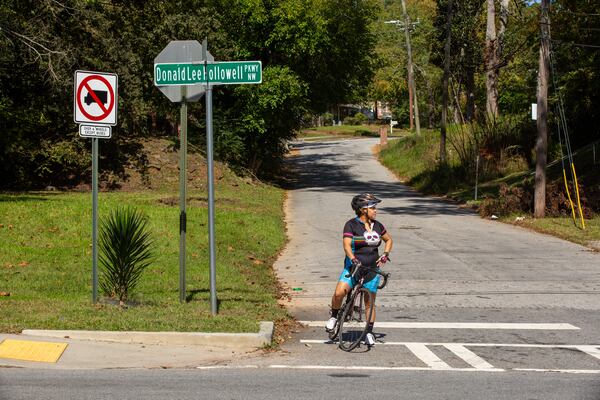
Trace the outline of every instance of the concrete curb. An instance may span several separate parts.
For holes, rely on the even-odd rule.
[[[26,329],[22,331],[22,335],[59,338],[66,338],[79,340],[102,341],[124,343],[155,344],[164,345],[191,345],[221,347],[236,349],[243,349],[256,348],[271,344],[274,327],[273,321],[261,321],[259,333],[215,333],[193,332],[155,332],[117,331],[95,331],[73,330],[44,330]]]

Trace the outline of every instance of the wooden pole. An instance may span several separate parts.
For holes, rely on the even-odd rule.
[[[534,198],[534,218],[542,218],[545,216],[546,194],[546,163],[547,165],[548,129],[547,123],[548,115],[548,81],[550,65],[549,62],[549,33],[550,29],[549,10],[549,4],[550,0],[542,0],[540,12],[540,32],[541,34],[540,43],[537,98],[537,137],[535,149],[536,155],[535,189]]]
[[[420,135],[420,125],[418,105],[416,88],[415,84],[412,57],[412,51],[411,47],[409,30],[410,28],[410,21],[407,13],[406,8],[405,0],[402,0],[402,6],[405,22],[404,26],[408,57],[408,70],[409,86],[412,91],[412,95],[409,99],[414,101],[414,116],[416,131],[417,135]]]
[[[447,10],[446,33],[446,42],[444,48],[444,70],[442,82],[442,105],[440,139],[440,162],[445,164],[446,160],[447,113],[448,105],[448,99],[449,95],[448,91],[449,85],[450,63],[451,37],[452,6],[452,0],[447,0]]]

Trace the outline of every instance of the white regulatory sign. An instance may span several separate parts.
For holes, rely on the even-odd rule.
[[[79,134],[81,137],[92,138],[102,138],[106,139],[111,138],[112,128],[111,126],[101,125],[94,125],[80,124],[79,129]]]
[[[87,123],[109,125],[117,125],[118,88],[118,76],[114,74],[101,72],[77,71],[75,73],[74,98],[74,121],[77,123]]]

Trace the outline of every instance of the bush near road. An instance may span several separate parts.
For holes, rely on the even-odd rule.
[[[487,171],[487,175],[478,182],[478,200],[474,201],[475,172],[461,163],[456,151],[449,143],[448,148],[448,164],[439,165],[439,131],[426,130],[419,136],[405,132],[403,138],[393,142],[379,152],[380,161],[397,175],[404,182],[423,193],[445,196],[476,208],[482,216],[489,217],[493,214],[498,216],[502,221],[520,225],[541,232],[556,236],[600,250],[600,173],[597,172],[600,165],[593,165],[592,158],[587,156],[585,151],[580,152],[579,159],[575,158],[582,198],[586,229],[581,229],[581,222],[578,215],[574,224],[563,184],[561,164],[557,163],[548,168],[547,205],[547,217],[542,219],[532,219],[533,185],[533,176],[526,161],[512,155],[507,162],[490,163],[496,169]]]

